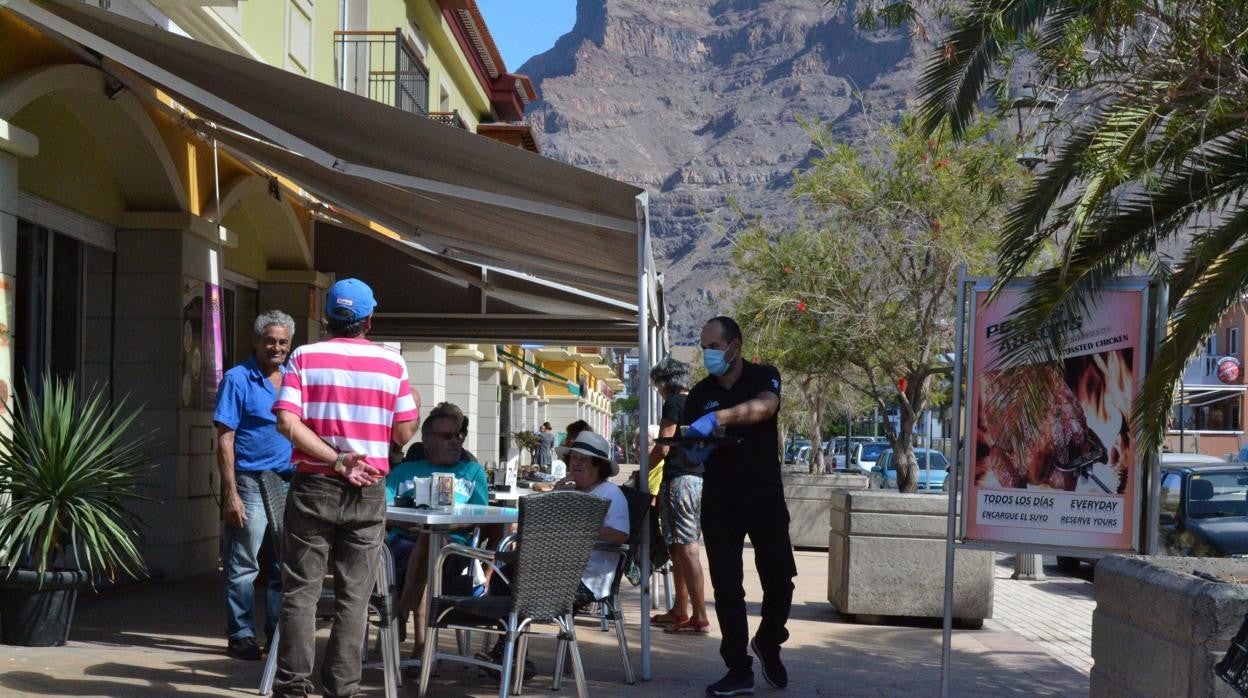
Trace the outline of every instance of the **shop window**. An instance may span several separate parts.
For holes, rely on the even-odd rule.
[[[80,241],[19,219],[17,242],[17,281],[14,326],[14,386],[20,395],[29,384],[38,384],[39,377],[46,371],[62,379],[81,375],[84,349],[85,299],[85,245]]]
[[[223,286],[222,293],[224,361],[226,369],[245,361],[254,350],[254,321],[258,314],[258,294],[255,289],[239,286]]]

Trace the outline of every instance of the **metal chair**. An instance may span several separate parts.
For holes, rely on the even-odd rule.
[[[595,550],[618,553],[619,557],[609,594],[602,598],[577,598],[578,605],[597,603],[601,615],[602,629],[605,633],[614,625],[625,674],[625,681],[629,684],[635,683],[624,627],[623,607],[619,600],[619,589],[629,567],[640,552],[642,525],[649,507],[650,495],[631,487],[621,487],[628,504],[630,523],[629,538],[627,544],[616,544],[596,543]],[[556,674],[561,674],[562,667],[558,666]],[[561,664],[562,655],[556,661]]]
[[[402,672],[400,666],[400,650],[399,646],[396,589],[394,581],[394,562],[388,547],[384,543],[380,547],[380,561],[377,577],[368,606],[369,613],[377,617],[380,662],[365,662],[364,668],[382,667],[385,675],[385,694],[387,698],[397,698],[397,687],[402,686]],[[280,622],[275,629],[257,693],[261,696],[271,695],[277,668],[277,658],[281,629]],[[319,604],[333,601],[333,592],[329,588],[323,588]],[[366,626],[364,641],[365,649],[368,645],[368,630]]]
[[[552,636],[570,644],[578,695],[584,697],[587,690],[573,619],[576,590],[610,504],[606,500],[581,492],[558,491],[525,497],[519,501],[519,527],[508,596],[468,597],[442,596],[440,574],[433,575],[432,602],[422,663],[419,695],[425,697],[435,663],[446,659],[495,669],[500,672],[499,698],[506,698],[514,679],[516,692],[521,688],[522,671],[513,677],[512,666],[523,665],[527,637],[537,633],[532,624],[552,622],[558,627]],[[437,651],[439,630],[480,630],[505,636],[503,659],[497,664],[465,655]],[[439,570],[449,556],[458,555],[494,563],[500,554],[463,545],[447,545],[439,554],[437,564]]]

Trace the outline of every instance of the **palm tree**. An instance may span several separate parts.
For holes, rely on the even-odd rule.
[[[964,131],[990,89],[1000,86],[1025,56],[1034,79],[1072,92],[1063,116],[1067,131],[1051,162],[1032,179],[1005,219],[1000,246],[1001,283],[1043,263],[1019,317],[1039,329],[1050,318],[1077,310],[1114,276],[1146,270],[1169,281],[1169,326],[1136,405],[1137,434],[1144,447],[1157,447],[1164,433],[1175,386],[1187,362],[1226,310],[1243,299],[1248,281],[1248,47],[1248,0],[977,0],[956,18],[946,38],[937,42],[921,80],[923,126],[932,133],[946,121],[956,134]]]

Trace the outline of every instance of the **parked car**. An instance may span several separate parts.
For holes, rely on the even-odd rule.
[[[846,441],[844,437],[834,437],[825,442],[824,447],[825,458],[827,462],[832,463],[834,468],[839,469],[845,469],[848,467],[846,463]],[[863,436],[851,436],[849,442],[851,450],[854,445],[872,443],[878,441],[876,438]]]
[[[809,445],[806,445],[799,448],[795,457],[793,463],[803,465],[810,465],[811,449]]]
[[[849,466],[850,470],[857,467],[861,472],[869,474],[876,463],[880,453],[890,448],[888,442],[873,442],[852,444]]]
[[[1248,486],[1248,464],[1228,462],[1211,455],[1182,453],[1161,453],[1160,460],[1162,474],[1158,550],[1160,554],[1206,557],[1224,557],[1248,554],[1248,497],[1245,493]],[[1203,479],[1208,472],[1208,482],[1214,483],[1215,500],[1200,499],[1194,506],[1188,506],[1188,483],[1194,479]],[[1214,508],[1211,515],[1209,501],[1223,501],[1226,493],[1238,491],[1238,515],[1230,515],[1232,508]],[[1093,558],[1057,556],[1058,569],[1068,572],[1076,571],[1082,562],[1095,563]],[[1231,476],[1246,480],[1243,485],[1229,486]],[[1196,485],[1197,494],[1202,496],[1208,493],[1208,485]],[[1218,488],[1225,490],[1217,495]]]
[[[1166,554],[1199,557],[1248,557],[1248,463],[1217,463],[1162,465],[1158,550]]]
[[[915,448],[914,453],[918,466],[918,493],[941,493],[947,475],[948,462],[943,453],[931,449]],[[870,473],[870,487],[878,489],[897,489],[897,472],[894,465],[894,449],[886,448],[880,454]],[[927,466],[930,458],[930,470]]]
[[[785,450],[785,463],[796,463],[797,459],[798,453],[802,447],[809,447],[810,443],[809,439],[801,438],[788,440]]]

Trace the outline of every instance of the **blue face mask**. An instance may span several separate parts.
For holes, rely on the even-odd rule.
[[[729,369],[732,363],[727,359],[725,350],[711,349],[704,349],[703,354],[704,364],[707,370],[711,375],[718,376],[723,376]]]

